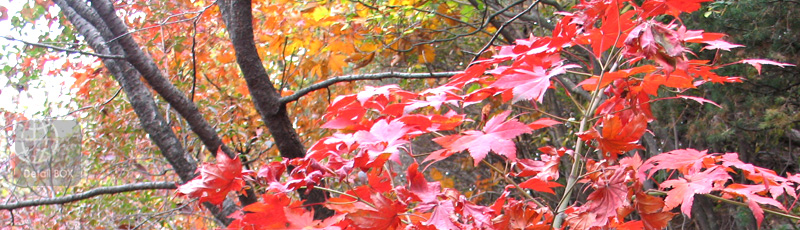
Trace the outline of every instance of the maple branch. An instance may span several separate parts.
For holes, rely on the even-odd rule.
[[[65,48],[36,42],[31,42],[20,39],[10,37],[6,36],[0,36],[1,37],[7,40],[20,42],[27,45],[39,47],[61,51],[68,53],[78,53],[80,54],[94,56],[102,58],[117,59],[124,59],[124,56],[120,55],[101,54],[99,53],[90,52],[78,50]]]
[[[584,146],[584,141],[580,139],[576,140],[574,155],[570,171],[570,172],[567,176],[567,181],[563,195],[557,207],[556,212],[557,213],[553,222],[553,228],[560,228],[566,216],[565,212],[570,202],[570,197],[578,180],[577,175],[579,175],[582,168],[581,163],[582,153],[581,153]],[[587,126],[590,118],[597,106],[599,106],[602,94],[600,88],[600,84],[598,84],[592,93],[589,105],[583,112],[578,133],[584,132],[588,129]],[[605,74],[605,69],[602,69],[603,73],[599,77],[598,82],[602,82]]]
[[[761,207],[764,212],[795,220],[800,220],[800,216],[795,215],[770,208],[765,207]],[[698,194],[712,199],[726,203],[740,206],[745,207],[749,207],[749,205],[745,203],[737,201],[726,199],[716,195],[710,194]],[[663,196],[667,195],[667,192],[659,190],[649,190],[645,192],[649,195],[656,195]]]
[[[349,82],[363,80],[379,80],[392,78],[409,79],[445,78],[453,76],[464,72],[457,71],[453,72],[444,72],[422,73],[387,72],[379,73],[365,74],[347,75],[331,78],[311,85],[305,88],[296,91],[294,94],[280,98],[280,103],[284,104],[298,100],[301,97],[307,94],[320,89],[326,88],[336,83],[343,82]]]
[[[792,219],[797,220],[795,221],[800,220],[800,216],[796,216],[791,214],[765,207],[761,207],[764,212],[776,215],[783,217]],[[749,205],[742,202],[726,199],[715,195],[709,194],[702,194],[702,195],[715,200],[722,201],[722,202],[736,205],[744,207],[749,207]]]
[[[57,197],[32,200],[28,200],[12,203],[0,204],[0,210],[12,210],[20,208],[46,205],[63,204],[82,200],[101,195],[112,194],[135,191],[144,190],[169,189],[176,189],[177,187],[176,182],[144,182],[140,183],[94,188],[80,193]]]

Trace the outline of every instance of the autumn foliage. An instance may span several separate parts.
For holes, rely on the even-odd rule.
[[[319,228],[332,229],[547,229],[554,228],[585,229],[663,229],[678,213],[691,217],[694,197],[702,195],[749,207],[760,226],[766,211],[798,219],[788,211],[794,208],[800,176],[794,174],[778,175],[773,171],[740,161],[736,153],[713,153],[692,149],[678,149],[643,160],[638,152],[644,148],[638,142],[648,130],[648,124],[655,119],[650,105],[661,100],[689,100],[717,105],[711,101],[685,93],[702,85],[742,82],[738,76],[717,76],[716,69],[729,65],[710,60],[697,60],[689,44],[696,44],[704,50],[725,51],[740,46],[723,41],[725,35],[687,29],[676,16],[699,9],[702,0],[648,0],[641,4],[624,0],[582,1],[569,12],[563,12],[551,35],[517,40],[514,45],[496,47],[492,56],[475,62],[463,73],[452,77],[440,86],[415,92],[392,85],[366,88],[360,92],[336,97],[327,109],[322,127],[337,131],[316,141],[303,158],[270,162],[254,172],[243,172],[236,160],[220,157],[218,163],[201,166],[201,176],[179,188],[179,192],[187,196],[218,203],[231,191],[239,191],[246,180],[263,192],[259,201],[234,215],[230,229]],[[484,165],[503,175],[508,184],[499,199],[479,202],[454,189],[426,180],[422,173],[427,166],[462,152],[468,153],[475,166]],[[555,76],[572,73],[586,78],[577,86],[591,93],[586,102],[574,104],[583,112],[575,119],[545,118],[539,113],[510,108],[515,103],[543,103],[544,95],[556,91],[574,97]],[[573,133],[575,142],[568,148],[541,146],[533,159],[520,158],[515,142],[524,134],[566,123],[579,126],[579,132]],[[335,211],[335,215],[325,220],[313,220],[313,213],[291,192],[311,188],[326,190],[331,197],[322,205]],[[408,147],[410,142],[424,135],[432,136],[441,149],[430,153],[419,153]],[[391,171],[386,164],[401,163],[402,155],[428,154],[423,161],[414,160],[404,171]],[[739,61],[760,68],[762,64],[786,66],[782,63],[752,59]],[[553,194],[560,198],[557,206],[551,206],[535,194]],[[492,103],[496,106],[485,106],[480,117],[465,111],[482,103]],[[587,55],[591,57],[587,62],[571,63],[565,56]],[[585,201],[575,202],[570,195],[575,192],[587,193]],[[491,163],[486,159],[491,153],[504,161]],[[396,180],[400,173],[406,180]]]

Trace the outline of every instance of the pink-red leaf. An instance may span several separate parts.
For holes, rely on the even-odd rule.
[[[746,59],[738,62],[736,63],[740,63],[749,64],[753,66],[757,69],[758,73],[761,74],[761,65],[773,65],[781,67],[794,66],[793,64],[783,63],[762,59]]]
[[[673,188],[667,192],[667,196],[665,199],[665,209],[669,210],[681,204],[681,211],[688,216],[691,217],[691,208],[695,194],[706,194],[712,191],[722,189],[719,187],[731,178],[726,171],[719,166],[707,169],[707,170],[695,174],[687,175],[683,178],[674,179],[665,181],[659,186],[662,188]]]
[[[472,130],[468,131],[451,145],[452,150],[457,152],[459,151],[468,150],[473,158],[476,166],[482,161],[491,150],[500,155],[505,156],[510,159],[516,159],[516,148],[514,143],[511,139],[522,134],[531,132],[530,128],[524,124],[514,119],[505,121],[511,111],[506,111],[490,119],[486,124],[483,131]]]
[[[238,191],[242,189],[245,183],[243,178],[241,161],[236,157],[232,159],[228,157],[224,152],[218,150],[215,164],[205,163],[198,169],[200,175],[196,178],[185,184],[178,187],[178,193],[185,195],[192,198],[198,198],[199,202],[203,202],[207,201],[214,204],[221,204],[224,200],[229,191]]]

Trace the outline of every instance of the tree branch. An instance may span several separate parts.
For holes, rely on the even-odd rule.
[[[144,182],[140,183],[128,184],[123,185],[95,188],[84,192],[58,197],[33,200],[29,200],[12,203],[0,204],[0,210],[11,210],[20,208],[37,206],[69,203],[90,198],[95,196],[143,190],[168,189],[176,189],[177,186],[175,182]]]
[[[6,36],[0,36],[1,37],[7,40],[20,42],[24,44],[32,46],[61,51],[68,53],[77,53],[85,55],[96,56],[96,57],[114,59],[124,59],[124,56],[120,55],[114,55],[102,54],[71,49],[50,45],[41,43],[25,41],[23,40]]]
[[[504,28],[511,23],[526,13],[532,10],[541,0],[537,0],[534,2],[522,12],[520,12],[510,19],[498,26],[495,22],[493,25],[499,29],[496,32],[483,48],[478,52],[476,56],[472,59],[471,63],[474,63],[480,56],[484,52],[491,46],[492,46],[493,42],[497,39],[498,35],[502,33]],[[514,40],[509,40],[508,36],[505,34],[503,34],[506,38],[511,44]],[[509,5],[506,9],[510,7]],[[473,1],[475,0],[470,0]],[[502,12],[504,11],[499,11]]]
[[[348,82],[362,80],[377,80],[393,78],[410,79],[442,78],[451,77],[462,72],[446,72],[424,73],[413,73],[391,72],[386,72],[382,73],[364,74],[352,75],[348,75],[331,78],[311,85],[297,91],[294,94],[281,98],[279,103],[284,104],[298,100],[301,97],[307,94],[320,89],[326,88],[336,83],[343,82]]]
[[[187,122],[193,131],[200,139],[214,157],[217,150],[221,150],[231,158],[235,157],[235,153],[222,143],[221,139],[213,128],[202,115],[197,107],[192,101],[187,98],[185,94],[174,86],[165,76],[151,57],[147,53],[143,52],[137,43],[128,32],[128,28],[116,14],[111,3],[105,0],[95,0],[92,4],[120,44],[126,55],[127,60],[139,71],[150,86],[174,108]],[[70,0],[71,3],[76,0]]]
[[[140,80],[140,74],[127,60],[109,59],[102,59],[105,66],[123,89],[143,128],[149,135],[150,139],[157,145],[164,157],[175,170],[182,181],[186,182],[196,177],[196,162],[192,156],[188,155],[175,134],[171,129],[164,117],[160,113],[158,107],[155,103],[149,88]],[[100,53],[125,54],[124,50],[117,41],[113,41],[114,36],[105,23],[99,16],[97,12],[88,7],[87,3],[74,0],[55,0],[62,12],[72,24],[76,27],[78,32],[83,36],[91,48]],[[232,220],[228,216],[236,210],[236,205],[231,201],[226,199],[222,209],[210,203],[203,203],[215,218],[226,225]],[[98,4],[98,0],[91,3]]]
[[[252,7],[251,0],[226,0],[217,2],[226,28],[230,37],[235,52],[236,60],[245,80],[255,107],[269,131],[282,157],[287,158],[301,158],[305,156],[305,148],[300,139],[286,110],[286,106],[280,103],[280,96],[270,79],[255,46]],[[301,198],[306,199],[306,204],[313,205],[315,219],[323,219],[333,215],[333,211],[320,205],[326,200],[326,194],[321,190],[312,190],[307,193],[303,191],[298,191]]]

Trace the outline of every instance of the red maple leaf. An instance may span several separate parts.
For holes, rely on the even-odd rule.
[[[217,163],[213,164],[209,163],[203,163],[198,169],[200,175],[187,183],[179,186],[177,192],[192,198],[199,198],[198,201],[203,202],[207,201],[214,204],[222,204],[229,191],[240,191],[243,187],[245,183],[243,178],[241,161],[236,157],[232,159],[227,156],[224,152],[218,150],[216,159]]]
[[[561,122],[548,118],[541,118],[527,125],[533,130],[535,130],[556,125],[561,124]]]
[[[761,185],[748,185],[735,183],[729,185],[723,190],[724,194],[723,198],[730,199],[734,197],[744,197],[745,201],[748,205],[757,221],[758,226],[760,226],[764,218],[763,214],[764,212],[759,204],[770,205],[777,207],[783,211],[787,212],[786,208],[778,201],[772,198],[759,195],[758,193],[765,193],[768,187]]]
[[[421,224],[427,226],[433,226],[437,229],[444,229],[448,230],[453,229],[461,229],[454,223],[453,218],[455,208],[452,200],[439,200],[426,205],[422,205],[417,208],[421,208],[425,209],[430,208],[425,206],[433,206],[433,211],[429,219]]]
[[[783,63],[773,61],[769,60],[759,59],[746,59],[738,62],[736,63],[740,63],[749,64],[753,66],[757,69],[758,73],[761,74],[761,66],[762,64],[773,65],[780,66],[778,67],[794,66],[793,64]]]
[[[404,137],[410,129],[402,122],[396,120],[389,122],[383,119],[375,122],[369,131],[359,131],[354,134],[354,138],[358,141],[360,150],[355,163],[355,167],[367,168],[371,167],[382,166],[388,160],[392,160],[399,163],[399,152],[408,141]]]
[[[668,14],[677,17],[683,12],[694,12],[700,8],[700,3],[704,2],[713,1],[711,0],[651,0],[643,2],[642,7],[646,11],[645,17],[661,15],[661,14]]]
[[[683,54],[686,50],[683,46],[681,36],[675,31],[670,29],[671,25],[665,25],[654,20],[650,20],[643,23],[634,28],[629,34],[625,40],[625,55],[631,57],[642,57],[654,60],[664,69],[664,72],[669,73],[676,69],[686,70],[688,66],[687,58]]]
[[[549,193],[555,195],[555,192],[551,189],[554,187],[560,187],[564,186],[556,182],[543,180],[538,178],[532,178],[528,180],[519,184],[520,187],[530,189],[536,191]]]
[[[447,104],[456,105],[460,101],[464,100],[463,96],[458,95],[453,92],[460,89],[454,87],[445,85],[435,88],[426,90],[419,94],[425,96],[425,100],[411,100],[409,104],[404,108],[404,112],[408,113],[420,108],[431,106],[438,110],[439,110],[442,105]]]
[[[432,161],[430,165],[438,161],[440,161],[452,155],[459,151],[454,151],[452,145],[457,140],[463,136],[459,135],[449,135],[435,138],[432,140],[444,148],[433,152],[429,155],[422,161],[425,162]]]
[[[409,167],[407,171],[408,176],[409,190],[418,201],[421,201],[426,203],[435,201],[438,195],[441,191],[441,187],[439,182],[428,182],[425,178],[423,174],[418,171],[418,163],[412,163]]]
[[[545,230],[552,229],[551,223],[553,216],[551,212],[546,208],[538,207],[531,202],[524,202],[511,199],[503,208],[504,214],[495,219],[495,223],[494,225],[495,229],[514,229],[537,230]]]
[[[602,121],[602,132],[599,132],[594,128],[586,132],[579,134],[580,138],[588,141],[593,139],[597,141],[598,149],[603,152],[605,157],[616,160],[617,155],[635,149],[642,147],[637,143],[645,132],[647,127],[647,119],[645,115],[641,114],[637,114],[628,121],[622,120],[620,116],[609,115],[605,116]]]
[[[695,174],[703,168],[710,167],[716,162],[713,159],[708,157],[707,151],[700,151],[693,149],[679,149],[668,152],[659,154],[647,160],[639,169],[639,180],[643,180],[652,176],[656,171],[664,169],[678,170],[680,172],[685,175]],[[649,170],[647,177],[643,175]]]
[[[313,211],[307,210],[300,201],[293,201],[284,193],[277,193],[275,194],[266,194],[262,195],[262,201],[247,206],[243,208],[244,213],[236,214],[232,216],[235,220],[228,226],[228,229],[325,229],[341,219],[338,215],[324,220],[313,220]]]
[[[611,83],[618,79],[622,79],[631,76],[642,73],[648,73],[656,71],[656,67],[652,65],[644,65],[628,69],[620,70],[618,71],[605,73],[602,77],[602,81],[600,81],[600,76],[593,76],[579,83],[578,86],[582,86],[583,89],[589,91],[594,91],[598,86],[598,82],[599,80],[599,88],[602,89],[609,85]]]
[[[275,189],[285,191],[284,187],[280,180],[282,175],[286,169],[286,165],[282,162],[270,162],[269,164],[265,165],[260,169],[256,175],[260,182],[264,184],[268,185],[268,190]]]
[[[587,202],[586,207],[588,212],[593,212],[598,219],[595,222],[595,226],[603,226],[607,224],[609,219],[617,215],[617,209],[628,206],[628,187],[626,183],[627,177],[626,171],[622,169],[616,169],[608,178],[600,177],[599,180],[593,183],[594,190],[587,198]]]
[[[660,184],[660,188],[673,188],[667,192],[667,196],[665,199],[665,209],[669,210],[681,204],[681,211],[689,217],[691,217],[691,209],[695,193],[696,194],[706,194],[715,190],[721,190],[722,184],[731,179],[731,178],[725,170],[723,166],[716,166],[698,173],[687,175],[685,177],[676,179],[668,180]]]
[[[550,180],[557,180],[559,177],[558,166],[560,161],[560,157],[569,150],[563,148],[558,150],[550,146],[540,147],[539,150],[546,154],[540,155],[541,160],[539,161],[531,159],[518,159],[515,163],[520,169],[520,173],[513,173],[510,175],[521,177],[535,176],[535,177],[545,181]]]
[[[516,159],[516,147],[512,139],[524,133],[530,133],[531,129],[524,124],[514,119],[505,121],[511,111],[506,111],[488,120],[482,131],[472,130],[466,131],[464,135],[452,143],[451,150],[456,152],[468,150],[473,158],[476,166],[482,161],[491,150],[500,155],[505,156],[509,159]]]
[[[664,229],[675,214],[668,211],[663,210],[665,203],[662,199],[639,191],[636,195],[635,203],[634,205],[642,219],[644,229],[651,230],[657,230]]]
[[[372,193],[368,201],[376,207],[374,208],[367,208],[357,209],[353,212],[347,213],[346,218],[350,220],[357,229],[374,230],[396,229],[400,222],[399,213],[405,212],[405,206],[398,202],[385,197],[383,195],[376,193]]]
[[[492,223],[493,210],[490,208],[485,206],[477,205],[467,200],[465,196],[461,195],[456,203],[456,212],[461,213],[465,223],[472,223],[473,227],[480,229],[485,229],[490,227]]]
[[[541,103],[545,92],[550,86],[550,78],[557,75],[565,73],[567,69],[581,67],[573,64],[563,65],[557,64],[551,70],[547,71],[548,66],[535,64],[554,64],[552,63],[536,63],[532,66],[530,63],[521,61],[512,68],[499,68],[495,71],[501,70],[499,79],[490,86],[505,89],[512,89],[513,95],[513,99],[512,103],[521,100],[531,100],[535,99]]]

